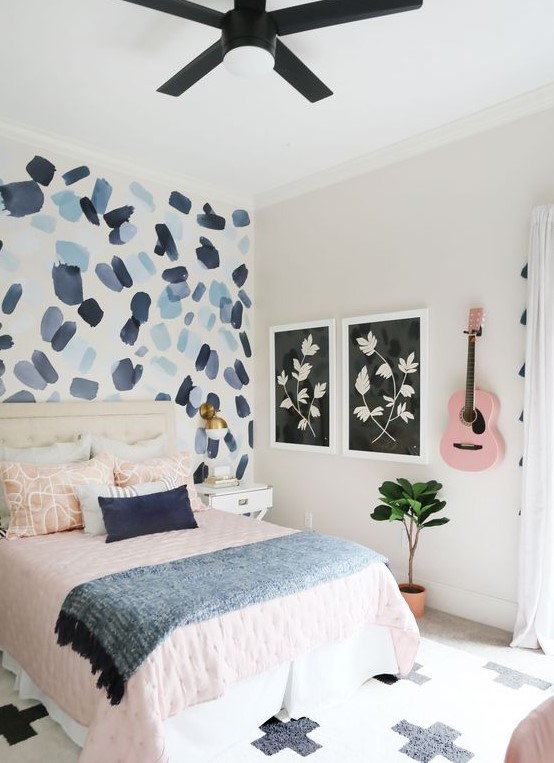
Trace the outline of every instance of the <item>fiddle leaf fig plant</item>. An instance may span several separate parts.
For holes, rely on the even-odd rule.
[[[442,484],[434,480],[413,483],[403,478],[398,478],[395,482],[385,481],[379,488],[380,496],[382,503],[375,507],[370,517],[377,521],[402,521],[407,536],[409,553],[408,564],[408,588],[402,589],[409,592],[414,587],[413,576],[413,562],[419,539],[420,532],[424,528],[434,527],[446,524],[450,519],[443,517],[432,517],[446,506],[446,501],[438,499],[437,495],[442,488]]]

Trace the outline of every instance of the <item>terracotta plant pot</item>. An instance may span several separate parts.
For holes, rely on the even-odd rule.
[[[417,618],[423,616],[425,608],[425,599],[426,591],[425,587],[415,584],[411,586],[407,583],[403,583],[399,585],[400,592],[410,608],[413,614]]]

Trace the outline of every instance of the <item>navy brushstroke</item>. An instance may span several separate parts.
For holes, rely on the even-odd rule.
[[[26,386],[35,389],[41,390],[45,389],[47,383],[31,362],[24,360],[15,363],[13,370],[15,377]]]
[[[240,480],[243,476],[248,464],[248,454],[243,454],[240,459],[236,471],[236,478]]]
[[[100,224],[100,220],[94,205],[91,200],[87,197],[82,197],[80,200],[80,206],[87,220],[92,224],[99,226]]]
[[[238,295],[241,300],[246,308],[250,308],[252,304],[252,302],[250,298],[247,294],[242,288],[240,291],[239,289]]]
[[[200,242],[201,246],[196,249],[196,254],[199,261],[208,269],[216,269],[220,264],[219,252],[209,240],[204,237],[200,237]]]
[[[181,212],[185,214],[189,214],[191,207],[191,202],[189,198],[177,191],[173,191],[170,195],[169,200],[169,205]]]
[[[194,386],[191,378],[188,374],[184,379],[180,386],[175,398],[175,403],[181,406],[185,406],[188,404],[189,400],[190,393]]]
[[[172,284],[179,283],[185,281],[188,277],[188,271],[186,267],[182,266],[175,266],[177,267],[169,268],[165,269],[162,273],[162,278],[167,282]]]
[[[56,171],[56,167],[48,160],[42,157],[36,155],[26,166],[26,170],[32,179],[43,186],[48,186],[52,180]]]
[[[120,391],[125,391],[133,389],[140,380],[142,376],[143,366],[138,364],[134,366],[131,359],[125,358],[118,362],[112,372],[112,378],[115,388]]]
[[[224,441],[228,448],[231,453],[235,452],[237,448],[237,444],[235,439],[231,432],[229,431],[228,431],[224,439]]]
[[[224,370],[223,374],[225,381],[234,389],[240,390],[243,386],[234,368],[228,367]]]
[[[151,304],[151,299],[150,295],[144,292],[137,292],[131,300],[131,312],[134,319],[141,324],[147,322],[149,317],[149,311]]]
[[[235,397],[235,402],[237,414],[240,418],[245,418],[249,416],[251,412],[250,407],[246,399],[243,395],[239,395]]]
[[[155,401],[171,401],[171,396],[167,393],[162,392],[158,392],[155,397]]]
[[[196,359],[195,365],[196,371],[203,371],[209,359],[211,349],[208,344],[204,343],[201,348]]]
[[[22,295],[22,285],[19,283],[13,283],[8,289],[2,302],[2,310],[4,314],[9,315],[13,313]]]
[[[130,205],[125,205],[125,206],[114,209],[104,214],[103,218],[109,228],[117,228],[125,222],[128,222],[134,211],[134,207]]]
[[[132,278],[127,269],[123,261],[120,257],[114,256],[111,261],[111,265],[116,276],[122,285],[124,287],[128,288],[132,286],[133,282]]]
[[[36,402],[35,396],[30,392],[26,390],[21,390],[7,398],[4,402],[19,402],[32,403]]]
[[[223,230],[225,227],[225,218],[217,215],[209,204],[205,204],[203,208],[204,214],[197,214],[197,222],[199,226],[215,230]]]
[[[168,258],[173,261],[178,259],[178,253],[174,239],[168,227],[165,223],[155,224],[155,228],[157,236],[157,242],[154,249],[155,253],[160,256],[167,254]]]
[[[234,361],[234,366],[236,373],[242,384],[247,385],[249,384],[249,377],[245,369],[243,363],[239,360]]]
[[[90,169],[86,166],[83,165],[72,169],[64,173],[62,177],[64,181],[67,186],[72,184],[90,175]]]
[[[215,439],[208,437],[206,453],[207,453],[208,458],[213,459],[217,458],[219,449],[219,441]]]
[[[198,302],[201,300],[206,290],[205,283],[199,282],[195,288],[192,297],[193,301]]]
[[[252,448],[254,447],[254,423],[251,419],[248,423],[248,439],[249,447]]]
[[[248,276],[248,270],[244,264],[242,264],[235,269],[232,273],[232,278],[237,287],[242,287],[246,281]]]
[[[55,294],[61,301],[68,305],[73,305],[80,304],[83,300],[83,291],[81,273],[80,269],[76,266],[61,263],[53,266],[52,271],[52,275]]]
[[[72,321],[65,321],[53,336],[51,343],[52,348],[57,352],[61,351],[65,348],[76,332],[76,323]]]
[[[9,349],[14,346],[14,342],[12,337],[7,334],[0,334],[0,350],[5,350]]]
[[[120,338],[123,343],[133,346],[137,340],[139,332],[140,326],[140,322],[136,319],[134,317],[130,317],[122,328],[120,332]]]
[[[233,306],[231,313],[231,317],[230,321],[232,326],[236,329],[240,329],[242,325],[243,307],[242,303],[238,300]]]
[[[39,185],[34,181],[21,181],[4,185],[0,185],[0,195],[5,210],[13,217],[22,217],[39,212],[42,208],[44,201],[44,195]]]
[[[250,358],[252,356],[252,352],[249,340],[246,332],[240,332],[239,337],[246,357]]]
[[[46,383],[51,384],[55,383],[59,378],[58,374],[45,354],[45,353],[39,350],[35,350],[32,354],[31,358],[34,366],[38,373],[39,373]]]
[[[98,303],[94,298],[90,298],[82,302],[78,309],[78,313],[84,321],[92,327],[96,327],[103,318],[104,312]]]

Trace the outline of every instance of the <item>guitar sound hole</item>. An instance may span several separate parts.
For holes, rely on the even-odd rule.
[[[471,426],[473,433],[477,435],[483,434],[485,432],[486,426],[485,420],[480,410],[476,409],[471,412],[470,411],[467,420],[463,408],[460,413],[460,421],[466,426]]]

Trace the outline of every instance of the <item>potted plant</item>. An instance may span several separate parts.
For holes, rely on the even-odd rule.
[[[408,550],[408,582],[399,584],[400,590],[416,617],[423,615],[424,610],[425,588],[413,582],[413,564],[421,530],[425,528],[440,526],[448,522],[448,518],[437,518],[432,516],[445,508],[446,501],[436,498],[443,485],[434,480],[414,483],[399,477],[396,482],[386,481],[378,488],[382,503],[375,507],[371,515],[372,520],[402,521],[407,536]]]

